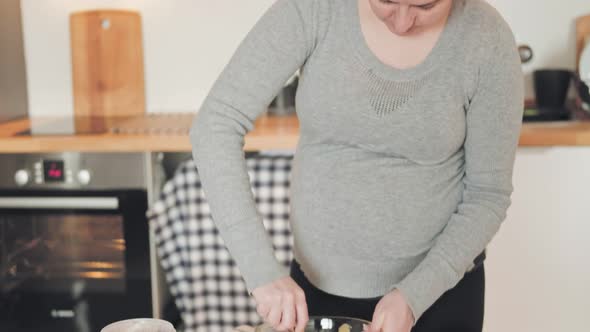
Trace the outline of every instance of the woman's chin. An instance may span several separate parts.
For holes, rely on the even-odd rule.
[[[386,26],[390,32],[397,36],[402,37],[409,37],[417,35],[419,35],[422,31],[421,27],[417,26],[414,26],[405,31],[402,31],[392,26],[391,24],[385,23]]]
[[[395,35],[401,37],[408,37],[412,36],[416,34],[416,29],[412,28],[404,32],[402,32],[388,26],[388,30]]]

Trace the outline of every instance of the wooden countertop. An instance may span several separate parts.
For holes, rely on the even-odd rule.
[[[30,135],[25,133],[31,130],[32,119],[24,118],[0,124],[0,153],[51,152],[67,151],[120,152],[145,151],[176,152],[187,152],[191,150],[188,134],[194,113],[177,113],[175,114],[149,114],[136,117],[82,118],[45,118],[47,128],[54,126],[51,121],[55,122],[56,126],[62,121],[70,121],[75,129],[76,134]],[[590,146],[590,121],[583,121],[529,122],[523,124],[519,146]],[[299,135],[299,125],[296,115],[278,116],[265,114],[257,119],[254,130],[247,134],[245,140],[245,150],[249,151],[278,149],[283,150],[295,149]]]
[[[101,152],[131,152],[135,151],[186,152],[191,150],[188,134],[195,113],[176,113],[174,114],[149,114],[138,116],[112,117],[79,117],[75,119],[62,117],[24,118],[0,124],[0,153],[49,152],[72,151]],[[246,136],[244,149],[248,151],[275,149],[294,149],[298,140],[299,125],[296,116],[269,116],[265,115],[258,118],[255,124],[255,128]],[[76,134],[56,134],[32,135],[25,133],[39,127],[37,133],[41,132],[45,133],[53,127],[61,127],[68,129]]]

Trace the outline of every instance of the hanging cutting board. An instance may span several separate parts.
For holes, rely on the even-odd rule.
[[[74,113],[78,116],[111,116],[145,114],[145,94],[141,17],[138,12],[122,10],[94,10],[71,13],[70,18],[70,30],[73,80]]]
[[[577,52],[576,61],[576,68],[578,68],[581,54],[586,44],[590,44],[590,14],[585,16],[579,17],[576,21],[576,48]]]

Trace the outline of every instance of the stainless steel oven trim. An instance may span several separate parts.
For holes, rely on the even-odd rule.
[[[119,201],[117,197],[0,197],[0,208],[27,209],[76,209],[85,210],[89,209],[112,210],[117,210],[119,207]]]
[[[0,190],[42,189],[55,190],[81,190],[88,191],[93,190],[146,189],[151,175],[147,173],[145,165],[145,153],[101,153],[79,152],[63,152],[61,153],[49,153],[31,154],[27,153],[17,154],[0,154],[0,174],[4,174],[0,179]],[[51,182],[44,180],[43,161],[55,160],[64,161],[65,181]],[[15,176],[18,171],[28,174],[29,181],[24,185],[18,185],[15,180]],[[79,181],[82,173],[87,180],[90,174],[89,182],[85,184]]]

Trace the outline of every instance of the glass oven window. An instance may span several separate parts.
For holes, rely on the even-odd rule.
[[[125,240],[123,230],[123,216],[115,214],[71,214],[63,213],[53,214],[49,213],[29,215],[4,213],[0,216],[0,286],[4,294],[14,291],[25,292],[35,292],[36,290],[61,292],[111,292],[120,293],[125,291]]]

